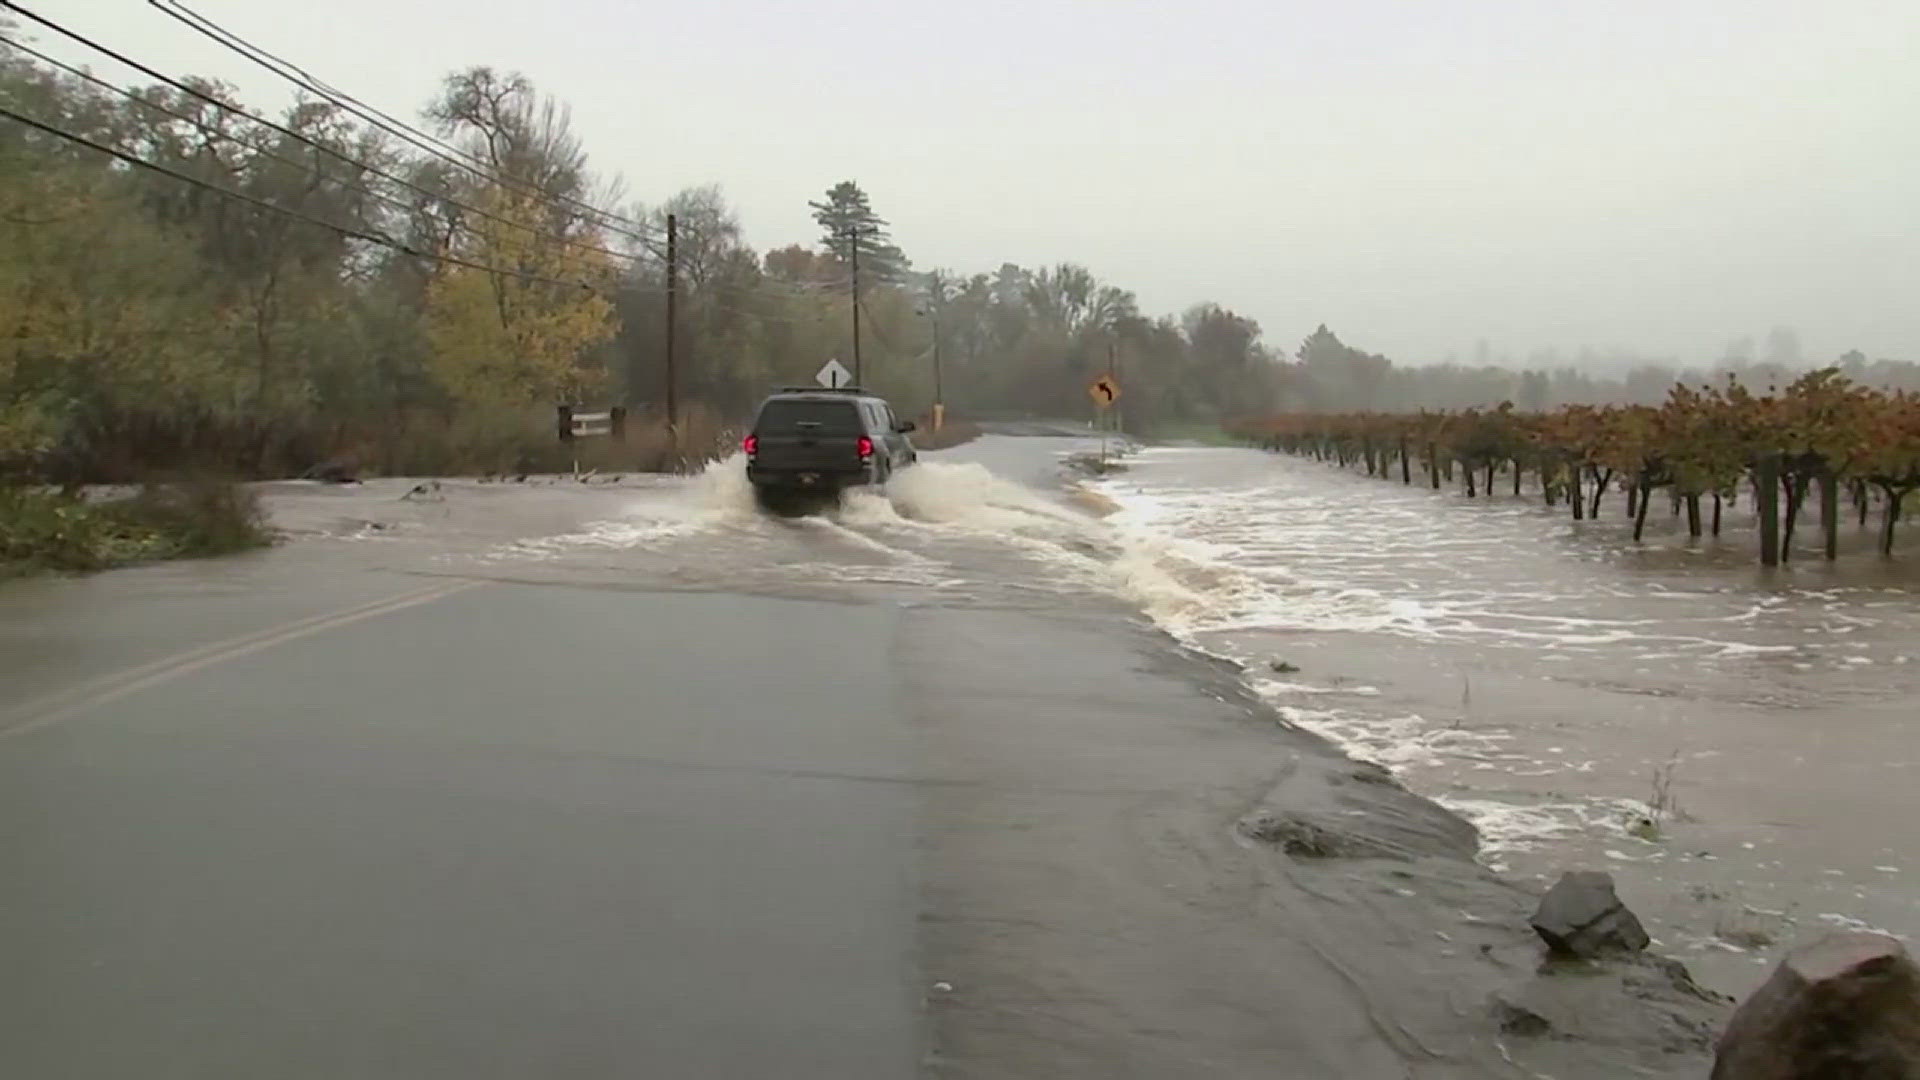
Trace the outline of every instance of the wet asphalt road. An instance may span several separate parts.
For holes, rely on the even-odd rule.
[[[837,600],[647,578],[592,547],[576,569],[414,558],[452,531],[530,504],[547,530],[576,495],[489,494],[482,517],[423,515],[419,534],[390,548],[299,540],[258,556],[0,588],[0,1076],[76,1078],[796,1077],[897,1078],[1522,1076],[1483,1007],[1489,992],[1531,977],[1538,950],[1523,922],[1529,899],[1471,862],[1459,822],[1273,718],[1229,669],[1181,651],[1113,598],[943,601],[938,591],[870,586]],[[1698,1074],[1697,1051],[1548,1040],[1522,1061],[1559,1077]],[[1395,858],[1296,860],[1247,840],[1235,823],[1264,807],[1392,847]],[[977,451],[998,473],[1044,479],[1050,456],[999,441]],[[842,532],[779,529],[778,541],[847,557]]]
[[[6,1075],[28,1077],[909,1076],[918,1057],[912,790],[899,783],[909,757],[885,670],[893,609],[737,598],[484,585],[440,587],[419,600],[249,650],[162,669],[145,685],[90,706],[18,717],[0,747],[0,849],[7,857],[0,1053]]]

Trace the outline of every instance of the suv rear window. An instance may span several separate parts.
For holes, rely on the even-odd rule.
[[[799,399],[776,399],[765,402],[756,424],[756,430],[764,433],[771,431],[784,432],[797,430],[803,427],[823,434],[844,435],[857,435],[865,432],[855,403],[851,401],[834,401]]]

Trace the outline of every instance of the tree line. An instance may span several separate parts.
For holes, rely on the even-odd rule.
[[[646,203],[596,169],[563,104],[518,75],[479,66],[449,74],[415,122],[400,121],[317,85],[275,114],[247,107],[229,85],[141,68],[134,84],[61,63],[26,36],[65,33],[48,19],[26,27],[0,19],[0,475],[69,481],[135,479],[144,472],[210,460],[248,475],[292,475],[346,453],[383,472],[523,471],[558,463],[553,406],[626,404],[639,430],[660,433],[672,371],[680,427],[651,465],[671,466],[724,447],[723,431],[776,385],[803,383],[830,357],[852,365],[857,308],[863,380],[911,415],[941,397],[957,417],[1088,416],[1088,384],[1111,370],[1124,388],[1118,409],[1124,428],[1142,436],[1278,413],[1484,409],[1504,400],[1534,412],[1574,403],[1655,404],[1674,381],[1717,381],[1718,374],[1647,365],[1613,379],[1578,370],[1450,364],[1409,367],[1343,342],[1323,325],[1293,352],[1267,343],[1257,321],[1212,302],[1160,317],[1143,312],[1135,294],[1075,263],[965,271],[916,267],[865,190],[848,179],[806,203],[821,231],[814,243],[758,251],[718,186],[695,187]],[[1840,365],[1854,382],[1920,389],[1920,367],[1851,354]],[[1763,362],[1735,361],[1745,382],[1785,381],[1796,350],[1771,339]],[[674,292],[672,364],[667,345],[669,287]]]
[[[1673,385],[1721,384],[1731,377],[1749,386],[1785,385],[1814,368],[1834,366],[1852,382],[1881,389],[1920,392],[1920,364],[1884,358],[1869,360],[1865,353],[1853,349],[1825,364],[1806,359],[1791,328],[1775,327],[1758,349],[1750,338],[1728,342],[1719,360],[1709,364],[1685,364],[1670,358],[1650,358],[1620,351],[1580,350],[1572,363],[1553,350],[1537,350],[1518,365],[1508,357],[1495,364],[1493,351],[1482,346],[1478,363],[1449,361],[1408,367],[1345,342],[1323,324],[1299,345],[1296,362],[1281,361],[1278,409],[1291,412],[1409,412],[1424,409],[1449,410],[1491,407],[1508,400],[1523,412],[1543,412],[1569,405],[1661,405]]]
[[[1794,533],[1809,494],[1817,492],[1826,559],[1837,557],[1841,491],[1846,490],[1864,528],[1873,499],[1882,505],[1878,550],[1890,556],[1905,498],[1920,485],[1920,394],[1864,388],[1834,367],[1803,374],[1782,390],[1756,394],[1736,378],[1717,385],[1674,384],[1660,406],[1569,405],[1549,412],[1527,412],[1506,401],[1493,408],[1407,413],[1286,413],[1234,421],[1233,434],[1267,449],[1305,455],[1347,466],[1363,465],[1369,475],[1439,488],[1458,472],[1469,496],[1493,494],[1497,474],[1507,473],[1516,497],[1530,474],[1547,506],[1564,503],[1575,520],[1597,516],[1610,485],[1624,492],[1639,541],[1655,491],[1665,491],[1686,514],[1690,536],[1703,535],[1703,499],[1711,501],[1711,533],[1719,536],[1723,509],[1744,490],[1752,492],[1763,564],[1772,565],[1791,556]]]
[[[829,357],[850,361],[858,305],[864,380],[910,413],[931,403],[937,377],[954,414],[1084,416],[1087,384],[1112,364],[1122,369],[1129,426],[1214,418],[1273,398],[1277,372],[1254,321],[1208,303],[1171,318],[1143,316],[1133,295],[1074,264],[967,274],[914,269],[857,183],[839,182],[811,205],[822,230],[818,244],[756,252],[718,187],[695,187],[649,205],[595,170],[564,105],[519,76],[481,67],[450,73],[415,125],[363,110],[351,100],[307,93],[276,115],[248,108],[229,85],[142,69],[148,81],[131,86],[61,62],[0,17],[0,473],[74,482],[131,478],[150,470],[212,460],[251,475],[291,475],[346,452],[393,473],[529,468],[552,456],[554,405],[626,403],[641,425],[659,423],[667,394],[667,294],[672,277],[680,434],[715,450],[719,431],[777,385],[806,382]],[[675,224],[670,276],[667,220]]]

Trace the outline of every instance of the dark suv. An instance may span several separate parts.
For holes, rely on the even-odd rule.
[[[848,486],[882,484],[896,471],[915,462],[918,454],[905,435],[916,428],[912,421],[897,421],[887,401],[856,387],[833,388],[786,388],[768,397],[760,407],[750,433],[744,440],[748,478],[765,501],[816,496],[829,499]]]

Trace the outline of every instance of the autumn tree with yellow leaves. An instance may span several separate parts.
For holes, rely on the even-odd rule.
[[[433,373],[459,403],[480,406],[510,406],[591,400],[605,392],[609,376],[596,350],[612,339],[617,329],[608,297],[617,276],[606,258],[537,233],[534,226],[519,227],[483,220],[455,250],[466,260],[501,269],[477,269],[455,265],[439,271],[428,286],[424,313]],[[483,204],[507,221],[533,222],[538,214],[529,199],[495,189],[481,194]]]
[[[426,324],[434,371],[454,398],[469,405],[516,405],[580,401],[605,392],[609,381],[601,348],[616,335],[612,294],[620,277],[602,215],[591,208],[594,194],[583,151],[562,106],[537,94],[525,78],[480,67],[450,75],[428,112],[446,135],[485,169],[470,170],[456,186],[468,207],[444,252],[470,265],[453,264],[439,270],[426,291]]]

